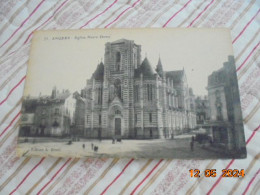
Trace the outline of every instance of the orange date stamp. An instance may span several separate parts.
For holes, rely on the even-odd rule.
[[[206,170],[201,172],[199,169],[191,169],[189,170],[190,174],[190,177],[200,177],[202,173],[206,177],[216,177],[217,175],[217,173],[216,169],[206,169]],[[239,170],[237,169],[223,169],[222,172],[221,177],[244,177],[245,175],[244,169]]]

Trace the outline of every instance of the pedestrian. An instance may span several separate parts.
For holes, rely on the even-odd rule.
[[[94,148],[94,144],[92,142],[91,145],[92,151]]]
[[[85,144],[82,145],[83,149],[85,149]]]

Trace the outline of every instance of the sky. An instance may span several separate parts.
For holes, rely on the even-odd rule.
[[[114,41],[123,38],[135,41],[136,44],[141,45],[142,49],[142,60],[146,56],[155,69],[160,55],[163,67],[165,71],[180,70],[184,68],[187,78],[189,87],[192,87],[195,95],[207,95],[207,78],[212,72],[221,68],[229,55],[233,55],[230,32],[228,29],[221,28],[213,29],[206,29],[202,28],[198,29],[193,28],[187,29],[173,29],[111,29],[81,30],[47,31],[40,31],[35,33],[33,38],[27,72],[25,91],[25,95],[38,96],[41,92],[41,95],[50,95],[54,85],[60,90],[68,88],[71,92],[78,91],[85,87],[87,79],[90,79],[98,64],[104,56],[105,43]]]

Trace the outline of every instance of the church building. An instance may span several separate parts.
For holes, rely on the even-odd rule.
[[[104,61],[99,64],[92,76],[87,82],[85,90],[86,94],[85,125],[84,135],[89,138],[119,138],[142,139],[171,138],[188,130],[196,127],[196,113],[190,109],[190,102],[189,89],[184,69],[172,71],[164,71],[160,58],[156,68],[154,70],[146,56],[143,61],[141,57],[141,45],[138,45],[132,40],[121,39],[116,41],[106,43]]]

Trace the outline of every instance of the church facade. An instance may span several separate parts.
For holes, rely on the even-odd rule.
[[[85,90],[86,95],[85,124],[84,135],[89,138],[122,138],[143,139],[166,138],[173,138],[174,135],[180,134],[187,130],[192,129],[196,127],[196,113],[190,109],[190,102],[189,89],[186,76],[184,70],[170,71],[164,71],[160,58],[159,60],[156,69],[153,69],[148,59],[141,60],[141,45],[138,45],[132,40],[121,39],[116,41],[106,43],[104,61],[99,64],[92,76],[87,82]]]

